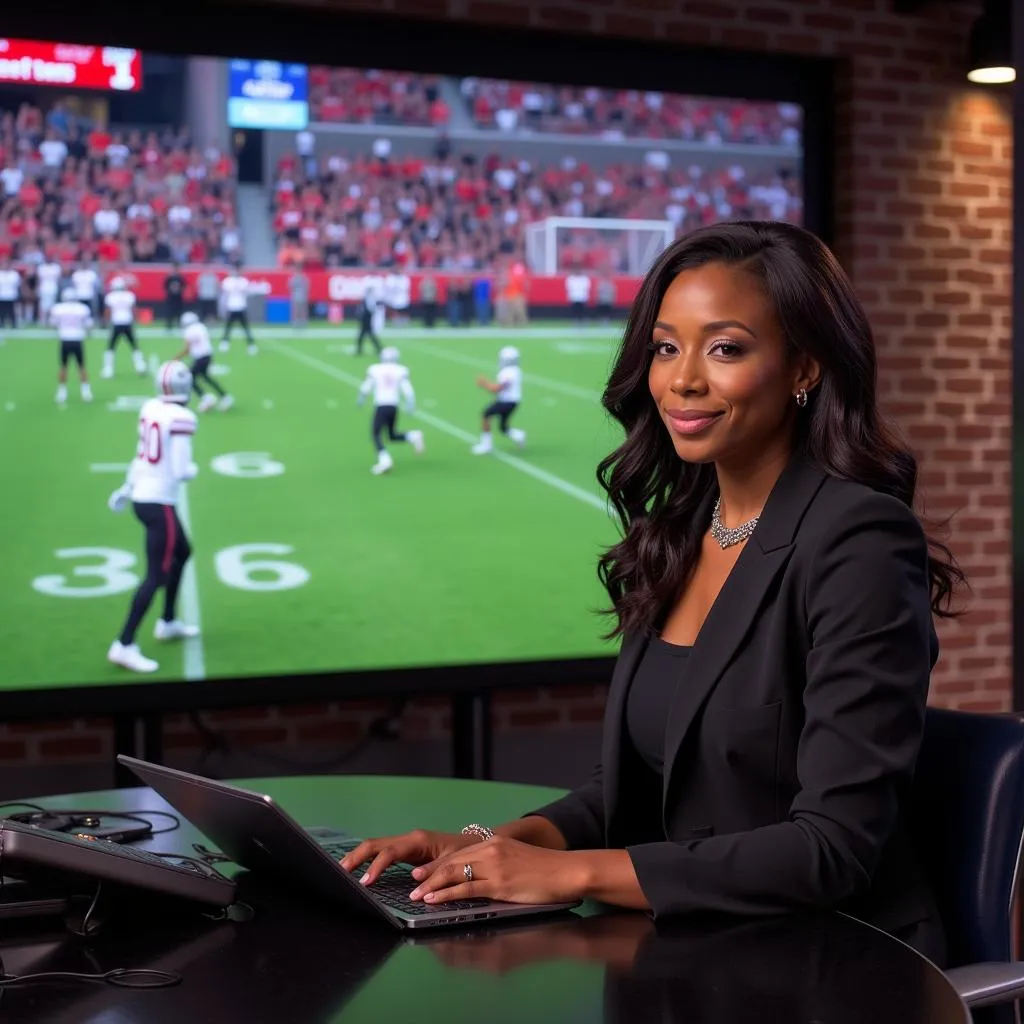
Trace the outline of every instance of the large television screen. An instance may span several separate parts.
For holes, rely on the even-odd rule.
[[[269,680],[384,669],[550,662],[611,654],[595,560],[617,535],[594,469],[620,439],[599,403],[637,282],[663,246],[701,224],[749,217],[805,222],[805,110],[796,101],[578,84],[474,75],[276,61],[261,54],[192,57],[28,40],[0,40],[0,462],[7,541],[0,567],[0,684],[11,691],[176,681]],[[214,353],[193,399],[195,478],[181,486],[176,512],[192,547],[176,600],[176,618],[199,629],[197,636],[157,639],[165,597],[159,593],[135,634],[140,651],[157,669],[139,674],[107,660],[147,566],[144,526],[130,507],[116,515],[107,504],[137,455],[152,462],[154,453],[140,437],[140,410],[156,391],[156,369],[186,349],[184,315],[207,328]],[[93,322],[82,346],[89,387],[84,393],[73,354],[62,390],[55,305],[84,302]],[[401,406],[380,456],[373,434],[375,397],[363,384],[395,372],[404,366],[411,392],[394,392]]]

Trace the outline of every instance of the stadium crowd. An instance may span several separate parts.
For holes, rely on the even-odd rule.
[[[110,131],[70,112],[62,101],[57,101],[44,117],[40,108],[24,102],[16,110],[0,108],[0,255],[35,264],[49,257],[65,264],[84,259],[105,262],[218,262],[238,256],[242,249],[235,209],[235,167],[231,157],[214,150],[201,151],[191,144],[187,131]]]
[[[465,111],[477,127],[511,132],[518,130],[596,135],[610,139],[628,137],[720,143],[797,145],[801,139],[801,109],[792,104],[697,97],[658,92],[539,84],[469,77],[456,81]],[[443,127],[450,122],[451,112],[441,93],[440,77],[388,71],[316,67],[310,69],[311,118],[326,122]]]
[[[309,72],[310,106],[313,119],[331,122],[442,127],[448,123],[451,112],[440,94],[439,77],[391,71],[349,69],[313,66]]]
[[[379,139],[366,152],[325,154],[309,160],[293,152],[279,160],[273,192],[273,222],[281,266],[371,266],[468,271],[491,267],[499,257],[525,258],[525,225],[551,216],[637,218],[672,221],[678,234],[715,220],[759,217],[800,221],[802,199],[798,175],[785,172],[759,174],[736,165],[711,169],[695,163],[684,168],[672,164],[664,153],[652,149],[641,163],[596,168],[569,156],[549,166],[532,166],[528,161],[453,152],[443,138],[432,157],[391,157],[389,140]],[[628,272],[622,236],[579,231],[567,240],[561,263],[610,272]]]

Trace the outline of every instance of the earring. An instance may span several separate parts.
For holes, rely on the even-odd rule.
[[[801,408],[803,408],[807,405],[808,399],[808,394],[806,388],[800,388],[795,396],[797,405]]]

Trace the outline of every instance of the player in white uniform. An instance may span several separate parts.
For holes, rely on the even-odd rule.
[[[415,397],[409,376],[409,369],[399,362],[400,354],[397,348],[388,346],[383,349],[380,362],[370,366],[357,398],[357,404],[361,406],[368,395],[372,393],[375,410],[372,426],[372,439],[378,454],[377,461],[370,471],[376,476],[391,470],[393,463],[392,457],[384,445],[384,433],[393,442],[409,442],[418,454],[424,450],[423,433],[416,429],[401,434],[396,428],[399,400],[404,397],[408,413],[412,413],[415,408]]]
[[[77,362],[80,382],[80,395],[83,402],[91,402],[93,398],[84,363],[84,340],[88,335],[93,322],[91,310],[78,300],[74,288],[66,288],[61,296],[61,301],[51,306],[48,317],[48,323],[56,329],[60,345],[60,364],[56,402],[63,406],[67,399],[67,367],[70,360]]]
[[[107,351],[104,354],[104,364],[101,376],[106,379],[113,377],[114,369],[115,348],[119,339],[124,338],[132,350],[134,368],[139,375],[146,374],[146,363],[144,357],[138,348],[134,331],[136,296],[127,286],[123,278],[115,277],[111,282],[111,287],[104,300],[111,328]]]
[[[21,273],[13,267],[8,259],[0,257],[0,330],[7,326],[15,330],[17,326],[16,310],[21,291]]]
[[[42,323],[49,323],[49,312],[52,306],[57,302],[63,273],[60,264],[52,260],[48,260],[39,266],[37,270],[39,305],[39,315]]]
[[[229,341],[233,325],[238,324],[244,332],[248,343],[248,354],[255,355],[258,350],[249,325],[247,313],[250,283],[235,266],[221,283],[221,290],[224,298],[225,320],[224,332],[220,345],[220,351],[228,351]]]
[[[192,551],[176,510],[182,483],[194,478],[199,470],[193,459],[192,442],[198,418],[187,406],[192,390],[192,377],[187,365],[174,359],[161,365],[157,375],[158,397],[148,400],[140,411],[138,426],[138,446],[125,483],[110,495],[107,506],[119,513],[131,502],[136,516],[145,528],[147,575],[134,594],[124,627],[107,652],[108,661],[130,670],[145,673],[156,671],[159,663],[142,655],[134,637],[155,596],[162,587],[165,592],[164,611],[155,628],[155,638],[162,641],[198,636],[198,627],[180,622],[176,616],[176,603],[184,567]]]
[[[567,298],[570,303],[574,320],[578,326],[582,326],[586,318],[587,309],[590,299],[592,285],[591,278],[580,270],[575,270],[566,277],[565,284]]]
[[[492,417],[499,417],[501,432],[522,448],[526,441],[526,431],[509,426],[509,420],[521,401],[522,393],[522,372],[519,366],[519,351],[513,346],[504,346],[499,353],[499,369],[495,383],[483,377],[478,377],[477,384],[494,395],[496,400],[483,411],[481,439],[470,451],[478,455],[489,453],[494,446],[490,423]]]
[[[98,300],[100,284],[100,277],[94,268],[83,262],[71,275],[71,283],[76,292],[78,299],[91,309],[97,316],[101,313],[98,304]]]
[[[209,373],[213,352],[213,347],[208,330],[196,313],[188,312],[182,315],[180,322],[186,347],[175,358],[183,361],[188,355],[192,360],[191,370],[193,381],[193,389],[200,398],[199,411],[204,412],[216,406],[222,411],[231,408],[233,399]],[[204,384],[216,394],[204,393],[203,388]]]

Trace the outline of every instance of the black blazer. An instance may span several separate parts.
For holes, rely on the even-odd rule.
[[[750,537],[696,639],[671,699],[666,722],[663,791],[646,800],[639,786],[638,756],[623,732],[627,691],[648,639],[643,633],[625,636],[615,668],[605,712],[601,764],[587,784],[537,812],[556,824],[571,848],[626,848],[655,917],[699,911],[762,915],[810,909],[840,909],[894,933],[912,934],[936,958],[944,945],[939,915],[909,840],[905,811],[921,739],[930,671],[939,653],[930,606],[927,543],[917,518],[900,500],[831,476],[795,457],[777,482]],[[709,523],[712,495],[699,513]]]

